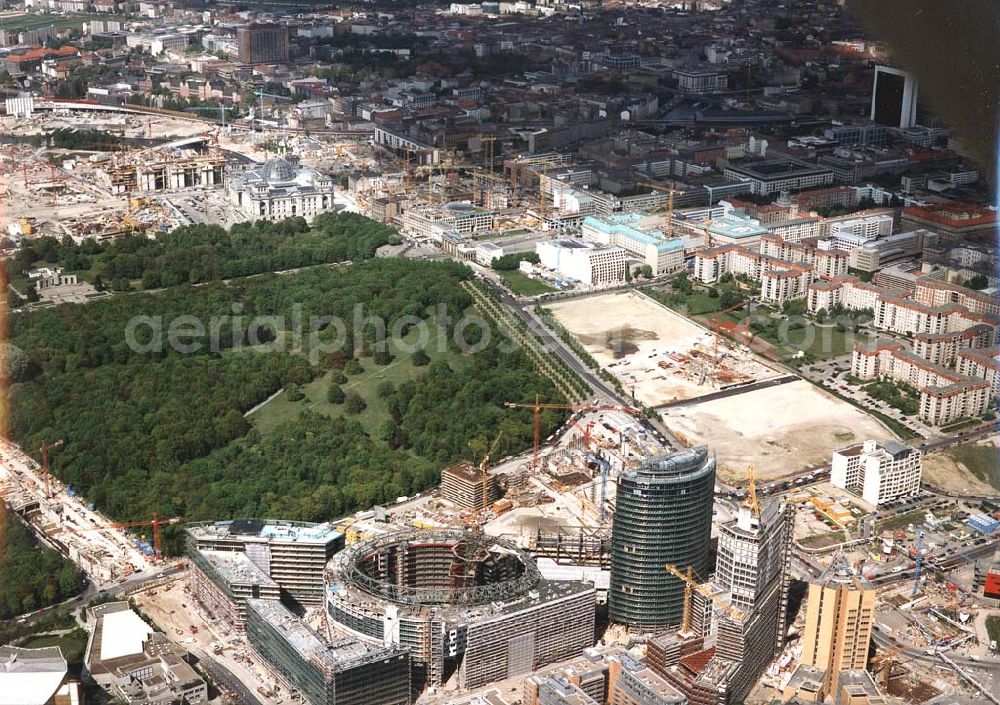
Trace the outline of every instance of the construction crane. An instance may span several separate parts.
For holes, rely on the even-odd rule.
[[[255,94],[259,96],[260,100],[260,113],[257,119],[260,126],[261,137],[263,141],[265,129],[264,128],[263,118],[264,114],[264,98],[269,97],[278,100],[290,101],[291,97],[267,93],[263,91],[255,91]],[[265,143],[265,156],[267,155],[266,142]]]
[[[483,457],[480,464],[480,470],[485,472],[487,466],[490,458],[493,452],[496,448],[503,434],[502,429],[497,435]]]
[[[712,330],[714,335],[713,346],[713,367],[717,370],[719,359],[718,347],[719,343],[719,331],[722,327],[722,323],[709,319],[708,324]],[[712,315],[715,317],[720,317],[730,312],[743,307],[744,302],[742,302],[722,310]]]
[[[189,107],[184,109],[185,112],[208,111],[219,111],[221,116],[221,126],[225,131],[226,125],[226,117],[225,106],[220,103],[218,107],[214,106],[201,106]]]
[[[682,631],[690,633],[691,607],[693,592],[696,590],[735,621],[742,621],[744,615],[741,611],[729,604],[721,601],[720,595],[714,594],[708,586],[698,582],[694,579],[692,567],[688,567],[686,572],[681,571],[676,565],[666,564],[665,569],[675,577],[682,581],[685,585],[684,600],[684,609],[682,617]]]
[[[151,526],[153,530],[153,542],[154,556],[157,560],[162,559],[161,527],[171,525],[178,524],[184,520],[180,517],[176,517],[168,519],[160,517],[155,512],[151,520],[127,522],[122,522],[70,530],[74,533],[79,533],[87,531],[114,530],[141,527]]]
[[[47,444],[42,440],[39,450],[41,457],[41,474],[44,485],[45,498],[52,498],[50,474],[48,456],[48,451],[61,446],[64,444],[63,438],[51,444]]]
[[[575,412],[587,410],[592,411],[621,411],[635,415],[641,414],[641,410],[630,406],[597,406],[585,404],[574,404],[542,403],[537,395],[534,403],[529,404],[510,402],[504,402],[504,406],[508,408],[519,408],[532,409],[534,414],[533,420],[534,424],[533,432],[533,456],[532,469],[537,471],[539,466],[540,428],[540,415],[542,410],[555,409],[570,410]]]
[[[668,194],[668,199],[666,217],[666,232],[669,238],[673,236],[673,221],[674,199],[675,193],[681,193],[674,189],[675,182],[671,182],[670,188],[664,187],[656,184],[644,182],[638,182],[639,186],[650,188],[657,191],[663,192]]]
[[[747,504],[752,510],[756,518],[759,519],[761,514],[756,491],[755,470],[753,463],[748,466],[748,481],[749,485],[748,489]]]
[[[917,539],[915,547],[915,569],[913,586],[911,593],[911,597],[916,595],[918,591],[922,569],[923,559],[923,544],[924,532],[918,529]]]

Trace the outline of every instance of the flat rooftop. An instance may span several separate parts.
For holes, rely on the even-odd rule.
[[[251,561],[245,552],[201,550],[200,554],[228,584],[257,585],[276,588],[280,587],[269,575]]]
[[[343,535],[329,523],[317,524],[313,523],[278,520],[238,519],[224,521],[187,525],[187,533],[196,538],[232,538],[239,539],[258,538],[270,540],[325,544]]]
[[[712,219],[709,223],[708,228],[711,233],[717,235],[733,239],[759,238],[768,232],[757,220],[732,214],[728,214]]]
[[[248,608],[258,615],[283,636],[289,645],[293,648],[306,660],[315,659],[335,670],[339,670],[350,667],[369,658],[380,658],[399,651],[393,647],[383,648],[369,647],[354,638],[339,638],[327,644],[315,631],[278,601],[274,600],[248,599],[247,604]]]

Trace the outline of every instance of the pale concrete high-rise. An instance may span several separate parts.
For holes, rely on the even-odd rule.
[[[825,672],[823,681],[824,693],[830,694],[837,685],[839,672],[847,670],[865,670],[874,619],[876,591],[872,584],[854,570],[842,555],[838,556],[819,579],[809,585],[806,609],[806,622],[803,641],[802,665],[821,669]]]
[[[831,485],[858,493],[867,502],[875,506],[919,491],[922,471],[922,455],[920,450],[893,440],[881,441],[868,440],[861,444],[857,444],[834,451],[831,466]]]

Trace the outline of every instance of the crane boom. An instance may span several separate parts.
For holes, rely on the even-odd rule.
[[[61,446],[64,444],[64,440],[61,439],[53,443],[47,445],[43,440],[40,445],[39,451],[41,454],[41,473],[44,484],[45,497],[50,499],[53,495],[51,491],[51,485],[48,455],[48,451]]]
[[[673,236],[673,221],[674,199],[675,193],[680,193],[674,189],[675,182],[671,182],[670,187],[665,187],[655,184],[644,182],[639,182],[639,186],[651,188],[657,191],[668,193],[668,200],[666,218],[666,232],[669,238]]]
[[[530,404],[511,402],[504,402],[504,408],[519,408],[532,409],[534,414],[533,458],[532,469],[537,470],[539,466],[540,428],[540,415],[542,410],[553,409],[559,409],[577,411],[587,410],[598,411],[621,411],[634,415],[640,415],[642,410],[629,406],[601,405],[596,406],[584,404],[542,403],[540,397],[536,395],[536,401]]]
[[[152,520],[125,522],[120,522],[90,527],[70,529],[74,533],[81,533],[87,531],[91,531],[132,528],[140,527],[151,526],[153,530],[153,544],[155,555],[157,559],[162,559],[161,527],[171,525],[178,524],[184,520],[180,517],[176,517],[168,519],[161,517],[155,513]]]
[[[758,501],[756,490],[755,473],[754,465],[750,464],[748,467],[748,477],[749,485],[747,501],[756,518],[760,519],[760,507]]]
[[[742,621],[744,614],[739,610],[731,605],[721,601],[719,595],[713,593],[706,585],[697,582],[694,578],[692,569],[688,566],[688,572],[681,571],[676,565],[666,564],[665,569],[685,584],[685,599],[684,612],[687,623],[690,629],[691,599],[695,590],[696,590],[735,621]]]

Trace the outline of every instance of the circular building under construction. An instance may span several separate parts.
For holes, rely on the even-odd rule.
[[[542,579],[533,558],[508,540],[460,530],[414,530],[389,534],[350,546],[335,557],[328,573],[327,609],[337,626],[372,642],[401,645],[409,650],[414,668],[414,683],[436,685],[448,680],[457,670],[459,687],[470,688],[535,670],[543,665],[575,655],[593,644],[596,597],[593,584],[570,581],[553,582]]]

